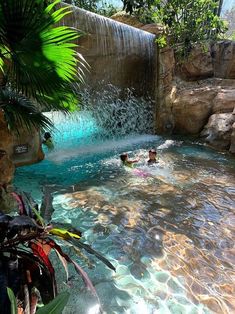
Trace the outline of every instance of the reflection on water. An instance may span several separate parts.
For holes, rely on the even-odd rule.
[[[138,170],[126,169],[120,166],[118,154],[106,155],[95,160],[87,160],[83,169],[89,170],[85,181],[82,175],[80,181],[78,175],[81,170],[78,157],[67,164],[67,174],[64,168],[47,178],[49,184],[54,184],[54,214],[53,219],[70,223],[84,231],[84,237],[96,249],[106,255],[117,268],[116,273],[108,270],[104,265],[97,263],[95,268],[87,270],[97,290],[105,313],[165,313],[235,313],[235,273],[234,269],[235,257],[234,241],[235,229],[235,162],[224,155],[211,152],[200,146],[174,142],[169,145],[161,146],[159,152],[159,163],[152,167],[147,167],[144,162],[147,158],[145,149],[138,147],[134,148],[132,153],[140,155],[143,161]],[[97,306],[91,296],[81,289],[81,283],[72,278],[73,293],[66,313],[97,313]],[[21,169],[16,179],[19,185],[43,166]],[[35,186],[47,183],[34,176]],[[156,146],[168,143],[156,142]],[[67,179],[62,178],[66,175]]]

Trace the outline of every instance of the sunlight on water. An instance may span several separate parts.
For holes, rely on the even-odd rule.
[[[104,313],[130,314],[177,313],[232,313],[234,309],[234,253],[235,195],[235,161],[226,155],[217,153],[199,145],[188,142],[143,135],[129,138],[105,141],[89,152],[90,147],[74,147],[65,159],[59,158],[55,161],[56,155],[48,155],[49,160],[45,160],[40,164],[17,169],[16,184],[31,192],[39,201],[42,187],[51,189],[54,197],[53,206],[55,210],[53,220],[70,224],[82,229],[84,239],[96,249],[104,254],[116,267],[116,273],[109,270],[101,263],[91,259],[96,268],[86,269],[97,290]],[[84,290],[74,274],[72,278],[72,295],[65,314],[75,313],[88,314],[97,312],[97,300]],[[123,150],[128,151],[131,157],[139,157],[140,161],[136,169],[123,168],[120,164],[119,155]],[[146,164],[149,147],[158,148],[158,163],[150,168]],[[61,267],[59,282],[63,282],[66,278]],[[61,288],[67,288],[62,283]],[[63,149],[59,155],[63,156]],[[82,266],[87,266],[81,261]]]
[[[187,313],[191,314],[224,313],[229,314],[235,311],[234,294],[235,290],[234,253],[235,207],[235,160],[224,154],[213,151],[200,144],[193,143],[187,140],[168,139],[150,134],[154,123],[151,102],[143,100],[139,102],[130,92],[128,101],[120,100],[116,89],[110,86],[112,92],[104,93],[90,112],[92,98],[85,92],[83,96],[89,106],[84,105],[81,111],[71,118],[66,118],[60,114],[52,113],[57,129],[53,134],[56,149],[46,152],[46,159],[41,163],[16,169],[15,185],[30,193],[39,204],[43,196],[46,206],[54,208],[53,221],[68,224],[78,228],[83,232],[83,239],[109,259],[116,268],[116,272],[111,271],[91,256],[89,266],[83,259],[78,262],[85,268],[96,288],[101,302],[101,312],[108,314],[169,314]],[[70,287],[71,298],[64,314],[92,314],[99,313],[99,306],[96,299],[83,289],[82,283],[73,272],[69,282],[65,284],[66,278],[62,266],[56,262],[61,290]],[[126,168],[121,165],[119,156],[123,152],[127,152],[131,159],[140,159],[135,168]],[[151,147],[157,149],[158,162],[151,166],[147,165],[148,151]],[[49,203],[46,195],[53,195],[53,204]],[[66,245],[65,250],[74,255],[70,247]]]

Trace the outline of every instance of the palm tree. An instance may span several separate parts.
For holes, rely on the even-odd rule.
[[[52,1],[46,0],[0,0],[0,111],[3,111],[5,119],[10,129],[15,130],[19,130],[21,126],[31,129],[32,127],[43,128],[52,126],[52,122],[42,114],[42,111],[60,110],[66,113],[76,109],[78,101],[73,83],[82,81],[82,71],[79,70],[83,64],[75,49],[77,45],[73,41],[79,37],[78,31],[68,27],[56,25],[62,18],[70,12],[67,7],[54,8],[61,0]]]

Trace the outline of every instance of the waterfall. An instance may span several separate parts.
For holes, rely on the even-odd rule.
[[[98,145],[109,140],[115,140],[131,136],[147,134],[153,134],[153,102],[149,99],[134,96],[132,89],[125,89],[125,97],[119,99],[120,89],[109,84],[103,92],[93,91],[90,89],[86,89],[81,93],[82,103],[81,107],[79,111],[68,116],[58,112],[44,113],[52,120],[55,127],[53,134],[53,138],[56,143],[56,150],[60,150],[62,147],[70,149],[76,146]]]
[[[79,29],[83,36],[78,39],[79,51],[84,57],[90,66],[90,70],[86,77],[86,82],[81,91],[81,109],[79,113],[75,114],[68,118],[56,113],[49,116],[53,121],[56,127],[53,137],[56,143],[56,151],[66,147],[67,152],[75,146],[83,147],[87,145],[99,145],[107,141],[118,139],[119,140],[131,136],[149,134],[153,134],[154,124],[154,109],[151,92],[153,91],[154,77],[155,44],[154,42],[155,36],[152,34],[85,10],[72,6],[72,13],[66,16],[62,23]]]
[[[64,18],[63,23],[79,29],[84,35],[77,40],[80,47],[80,51],[90,65],[90,74],[87,74],[87,84],[97,87],[97,82],[103,81],[105,84],[110,83],[121,88],[133,87],[139,96],[152,91],[154,80],[154,76],[155,42],[154,44],[155,35],[138,29],[133,27],[82,9],[72,6],[72,13]]]

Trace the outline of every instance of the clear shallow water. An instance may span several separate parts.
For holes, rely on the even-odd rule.
[[[84,232],[84,238],[97,250],[103,253],[116,267],[116,273],[108,269],[102,264],[94,260],[94,268],[87,271],[97,290],[104,311],[109,314],[116,313],[147,313],[235,313],[234,294],[235,274],[234,270],[235,200],[235,160],[223,154],[215,152],[203,146],[188,142],[174,141],[150,135],[140,135],[93,144],[89,143],[83,148],[77,144],[72,147],[61,147],[54,152],[48,153],[46,159],[39,164],[17,169],[15,184],[29,192],[40,202],[42,187],[50,188],[53,192],[54,221],[63,221],[79,228]],[[74,275],[69,282],[72,294],[66,313],[96,314],[96,301],[82,288],[82,284]],[[141,160],[137,170],[128,169],[120,166],[119,155],[123,151],[129,151],[131,156],[140,156]],[[147,151],[151,147],[158,147],[160,163],[153,167],[146,167]],[[60,277],[62,283],[65,279],[61,267]],[[63,282],[61,288],[66,287]]]

